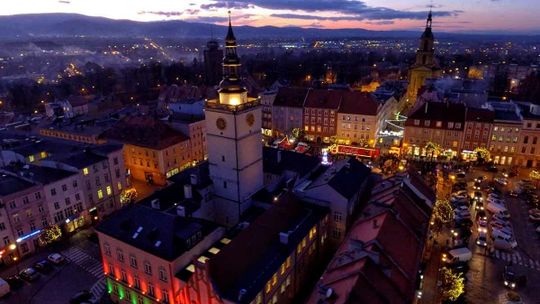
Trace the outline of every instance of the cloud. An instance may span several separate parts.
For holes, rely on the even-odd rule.
[[[392,20],[381,20],[377,21],[369,21],[365,22],[368,24],[375,25],[390,25],[396,23]]]
[[[214,16],[199,16],[195,17],[185,18],[182,20],[191,22],[208,23],[220,23],[228,21],[228,17]]]
[[[361,19],[376,20],[407,19],[425,19],[428,12],[424,11],[394,10],[390,8],[369,6],[364,1],[344,0],[312,0],[308,1],[304,0],[237,0],[233,1],[221,0],[212,0],[213,2],[209,4],[201,5],[201,9],[238,8],[246,8],[255,6],[271,10],[300,11],[308,13],[323,12],[335,12],[345,15],[336,17],[325,17],[316,15],[304,14],[279,14],[291,19],[318,20],[363,20]],[[452,11],[435,11],[432,15],[441,17],[456,16],[463,12],[456,9]],[[310,18],[307,16],[315,16],[320,18]]]
[[[269,16],[278,18],[289,19],[311,20],[320,20],[318,21],[327,20],[335,21],[346,20],[358,20],[359,18],[355,16],[326,16],[310,15],[298,14],[284,13],[282,14],[272,14]]]
[[[154,15],[170,17],[176,16],[191,15],[195,15],[199,13],[201,11],[198,9],[187,9],[183,11],[139,11],[138,14],[141,15]]]
[[[65,4],[71,4],[71,1],[67,0],[58,0],[58,3]]]

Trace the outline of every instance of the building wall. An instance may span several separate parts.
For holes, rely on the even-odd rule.
[[[84,187],[82,180],[78,173],[68,177],[43,186],[46,204],[49,211],[48,222],[51,225],[57,225],[69,232],[73,231],[76,228],[81,227],[88,223],[89,220],[87,211],[89,207],[86,203],[82,187]]]
[[[142,181],[151,182],[160,185],[165,185],[167,178],[190,166],[192,160],[190,150],[190,142],[186,140],[167,147],[160,150],[128,144],[124,144],[124,158],[126,161],[126,166],[130,171],[132,178]]]
[[[329,109],[315,108],[305,107],[304,110],[304,130],[308,138],[312,141],[329,141],[331,137],[335,136],[337,131],[337,109]]]
[[[486,148],[489,146],[489,142],[491,135],[492,123],[488,122],[484,122],[466,121],[465,123],[463,143],[463,150],[474,151],[475,148],[480,147]]]
[[[4,224],[6,228],[11,230],[11,237],[5,234],[2,242],[3,246],[16,243],[17,248],[15,254],[17,256],[24,256],[33,253],[38,246],[38,235],[28,238],[17,243],[16,240],[40,229],[46,228],[48,224],[46,221],[48,212],[42,185],[36,185],[24,190],[0,198],[3,207],[2,213],[7,214],[7,222]]]
[[[518,143],[519,143],[516,153],[516,160],[515,165],[532,168],[538,168],[540,165],[540,122],[533,120],[524,120],[519,137]]]
[[[338,113],[337,134],[337,142],[344,144],[356,144],[356,145],[373,147],[375,143],[377,128],[377,116],[369,115]]]
[[[45,129],[39,129],[39,134],[45,136],[62,139],[91,144],[101,144],[105,143],[105,140],[99,138],[99,134],[83,134],[73,133],[69,131],[63,130],[48,129],[44,128]]]
[[[98,231],[103,267],[106,274],[108,287],[111,291],[110,296],[113,301],[125,300],[132,304],[133,299],[142,298],[145,303],[164,303],[164,298],[168,296],[169,304],[180,303],[175,297],[186,284],[175,277],[176,273],[186,267],[207,250],[224,235],[225,229],[217,228],[189,250],[172,261],[166,260],[123,242]],[[154,297],[150,294],[149,285],[154,288]],[[137,278],[139,282],[138,289],[136,282]]]
[[[273,134],[280,135],[289,134],[294,128],[303,129],[303,108],[290,107],[280,106],[274,106],[272,109],[272,130]]]
[[[506,165],[515,165],[516,157],[516,153],[519,148],[519,137],[521,128],[521,124],[517,123],[499,122],[495,121],[493,126],[490,144],[490,152],[492,160],[495,164]]]
[[[451,150],[453,155],[456,156],[461,152],[463,139],[463,131],[460,129],[435,129],[422,126],[421,122],[416,126],[409,125],[405,127],[403,142],[403,149],[404,153],[416,156],[430,156],[425,147],[428,142],[431,142],[438,145],[444,150]],[[449,122],[442,122],[443,124],[447,124]]]

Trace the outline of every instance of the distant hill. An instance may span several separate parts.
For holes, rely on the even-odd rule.
[[[35,14],[0,16],[0,37],[4,38],[25,37],[68,37],[75,36],[110,37],[142,37],[205,38],[210,37],[212,30],[218,36],[226,31],[226,27],[212,24],[180,21],[168,21],[140,22],[128,20],[118,20],[74,14],[53,13],[55,14]],[[263,27],[241,26],[235,26],[235,32],[239,37],[248,38],[331,38],[354,37],[417,37],[419,32],[407,31],[371,31],[363,29],[338,29],[334,30],[313,28],[287,27],[279,27],[267,26]]]
[[[81,36],[100,37],[158,37],[181,38],[209,38],[212,31],[218,37],[227,30],[224,26],[202,23],[179,21],[168,21],[140,22],[128,20],[119,20],[88,16],[77,14],[53,13],[51,14],[32,14],[5,16],[0,16],[0,38],[65,37]],[[417,38],[420,31],[372,31],[364,29],[328,29],[289,27],[279,27],[267,26],[263,27],[241,26],[235,26],[235,33],[243,39],[264,38],[281,38],[286,39],[295,38],[299,39],[363,37],[368,38]],[[453,37],[463,37],[465,34],[436,33],[438,38]],[[517,36],[514,35],[497,33],[499,39]],[[466,38],[486,36],[483,33],[474,33],[474,35],[467,35]]]

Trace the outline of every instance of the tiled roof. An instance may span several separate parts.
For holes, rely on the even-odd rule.
[[[97,231],[149,253],[169,261],[176,259],[194,246],[207,235],[216,229],[216,225],[205,221],[192,218],[187,218],[172,214],[167,213],[138,204],[132,204],[115,212],[107,219],[97,226]],[[196,239],[196,241],[187,241]]]
[[[428,120],[431,122],[430,126],[426,126],[422,122],[419,127],[432,128],[437,128],[435,123],[435,121],[452,122],[460,122],[462,123],[460,128],[453,127],[457,130],[462,130],[464,126],[466,107],[462,104],[453,103],[433,102],[428,102],[417,108],[410,114],[405,123],[406,126],[414,126],[414,120],[419,120],[424,121]],[[440,129],[446,128],[446,124],[443,124]]]
[[[295,250],[296,246],[312,227],[317,223],[328,213],[327,209],[302,203],[296,198],[288,194],[281,197],[279,201],[261,215],[244,230],[235,237],[231,243],[210,260],[208,266],[211,282],[217,294],[221,297],[237,303],[250,303],[257,293],[262,290],[266,283],[291,253]],[[291,231],[287,244],[280,243],[279,233]],[[247,290],[242,301],[238,302],[238,296],[241,289]]]
[[[300,177],[313,170],[316,166],[320,164],[320,160],[316,157],[303,154],[291,151],[280,150],[275,148],[265,147],[263,149],[263,171],[269,173],[281,175],[283,171],[288,170],[293,171],[298,173]]]
[[[273,105],[276,106],[289,107],[302,108],[304,105],[304,101],[306,97],[308,90],[305,88],[297,88],[281,87],[278,92],[274,101]]]
[[[493,122],[494,116],[495,118],[495,114],[492,110],[486,109],[472,108],[468,108],[466,114],[466,119],[467,121],[486,122]]]
[[[305,102],[304,107],[316,108],[333,109],[338,110],[340,106],[342,99],[343,95],[343,91],[339,90],[310,89],[306,98]]]
[[[340,113],[353,114],[366,115],[370,115],[374,116],[377,115],[378,103],[372,94],[356,91],[343,91],[343,97],[339,111]]]
[[[148,116],[131,116],[123,119],[114,126],[105,132],[104,136],[110,139],[116,140],[125,143],[160,150],[181,142],[188,140],[188,137],[172,128],[163,122]]]
[[[4,168],[7,170],[16,174],[21,174],[27,178],[45,185],[58,181],[77,174],[76,172],[68,171],[60,169],[31,165],[26,165],[22,166],[17,164],[12,164]]]

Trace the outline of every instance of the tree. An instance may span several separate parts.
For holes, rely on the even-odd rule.
[[[132,189],[126,189],[120,196],[120,201],[122,205],[127,204],[134,202],[137,197],[137,192],[135,188],[130,188]]]
[[[453,221],[454,217],[454,212],[452,207],[448,200],[437,200],[433,208],[432,215],[430,223],[431,227],[431,231],[434,233],[440,233],[444,227],[446,227]]]
[[[441,286],[442,294],[443,299],[453,301],[457,300],[464,292],[464,279],[460,273],[457,274],[450,269],[443,266],[440,271]]]
[[[477,158],[480,163],[482,163],[489,160],[490,158],[490,153],[488,149],[483,147],[478,147],[474,149],[474,151],[477,155]]]
[[[62,234],[61,230],[58,225],[53,225],[53,226],[46,228],[40,235],[38,240],[41,245],[44,246],[51,243],[60,238]]]
[[[529,175],[530,178],[538,184],[538,183],[540,180],[540,171],[534,170],[532,170]]]
[[[436,153],[438,156],[442,150],[442,148],[437,144],[430,141],[431,142],[427,142],[425,146],[426,154],[430,154],[430,160],[434,160],[433,159]]]

